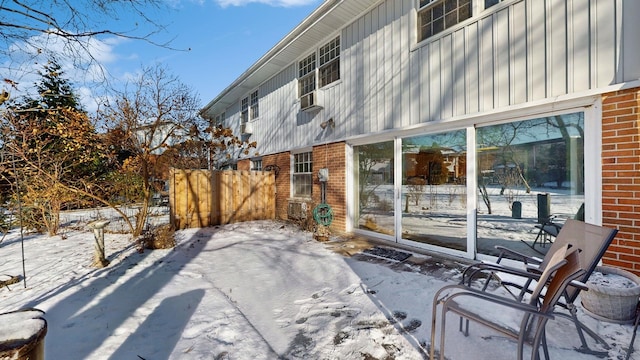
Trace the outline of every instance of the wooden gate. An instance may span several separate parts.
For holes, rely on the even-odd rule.
[[[273,172],[253,171],[220,171],[171,169],[169,195],[171,223],[178,229],[209,226],[254,220],[275,219],[275,176]]]

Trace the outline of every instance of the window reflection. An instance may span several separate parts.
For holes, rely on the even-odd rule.
[[[543,221],[550,215],[556,216],[559,222],[574,217],[584,203],[584,113],[572,113],[478,128],[476,135],[478,199],[477,216],[477,253],[496,255],[495,244],[526,252],[545,252],[548,247],[539,246],[532,249],[529,245],[534,242],[536,231],[535,224]]]
[[[467,242],[466,231],[466,136],[464,130],[419,136],[403,139],[403,155],[402,214],[402,238],[413,241],[465,251]]]
[[[354,147],[354,161],[357,166],[357,173],[355,177],[357,200],[357,223],[359,228],[389,235],[394,235],[394,190],[393,186],[394,180],[393,170],[394,166],[393,158],[394,158],[393,141],[358,146]]]

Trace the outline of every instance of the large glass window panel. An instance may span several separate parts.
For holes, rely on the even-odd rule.
[[[403,139],[402,146],[403,171],[402,198],[402,238],[414,241],[462,251],[467,251],[467,219],[466,210],[467,206],[466,177],[466,134],[464,130],[445,133],[426,135]]]
[[[578,112],[478,128],[476,134],[478,199],[477,204],[477,252],[481,254],[496,255],[495,244],[534,255],[547,252],[550,243],[537,244],[532,249],[538,230],[535,225],[554,215],[554,221],[561,224],[569,218],[581,219],[584,201],[584,113]]]
[[[393,141],[363,145],[354,147],[354,166],[356,173],[354,177],[356,200],[356,222],[357,228],[394,236],[394,217],[394,145]]]

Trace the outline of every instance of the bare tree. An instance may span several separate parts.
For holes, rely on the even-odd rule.
[[[91,53],[90,39],[102,35],[108,35],[132,39],[143,40],[161,46],[167,46],[168,42],[156,43],[152,37],[165,28],[150,16],[155,10],[160,16],[160,11],[166,7],[165,2],[160,0],[93,0],[79,1],[57,0],[8,0],[0,2],[0,41],[4,43],[0,48],[0,54],[11,59],[11,50],[17,42],[42,52],[51,50],[44,47],[46,40],[56,39],[60,41],[69,49]],[[119,29],[110,28],[105,25],[108,21],[110,26],[123,26]],[[140,20],[134,23],[130,22],[132,18]],[[121,14],[128,14],[124,18]]]
[[[163,35],[166,26],[154,20],[164,18],[168,9],[167,1],[160,0],[90,0],[80,1],[58,0],[0,0],[0,78],[4,82],[0,86],[0,104],[4,103],[13,93],[26,91],[18,86],[24,76],[34,75],[34,70],[43,59],[64,59],[74,71],[84,71],[84,78],[108,84],[109,76],[98,60],[98,56],[105,45],[105,40],[116,38],[138,40],[168,49],[172,39]]]
[[[206,128],[207,123],[198,116],[199,99],[189,87],[182,83],[165,68],[160,65],[144,68],[140,77],[132,83],[108,106],[99,114],[107,124],[111,134],[109,144],[111,151],[124,154],[120,168],[124,179],[136,178],[138,182],[129,182],[136,185],[142,204],[137,215],[132,236],[138,236],[142,233],[148,216],[151,199],[160,179],[166,178],[166,169],[160,159],[168,148],[185,142]]]

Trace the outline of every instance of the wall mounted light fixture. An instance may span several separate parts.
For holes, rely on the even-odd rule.
[[[321,123],[320,126],[322,129],[326,129],[328,127],[333,128],[331,129],[335,128],[335,123],[332,117],[326,121]]]

